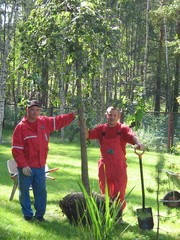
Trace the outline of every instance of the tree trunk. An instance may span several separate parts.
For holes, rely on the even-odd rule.
[[[102,89],[100,93],[100,112],[98,112],[99,118],[99,122],[102,122],[103,120],[104,108],[106,108],[105,103],[105,95],[107,90],[108,92],[108,89],[106,89],[107,80],[106,79],[106,72],[107,62],[106,51],[105,49],[102,55],[102,77],[100,85],[101,83],[101,89]]]
[[[78,38],[76,35],[76,74],[77,92],[79,108],[79,115],[80,133],[81,152],[81,172],[82,182],[88,194],[90,194],[89,178],[88,173],[88,164],[87,157],[86,138],[86,126],[84,114],[84,107],[82,97],[82,92],[81,75],[82,75],[79,63],[82,59],[81,52],[80,54]]]
[[[154,111],[156,112],[160,112],[160,104],[161,88],[161,79],[162,75],[161,77],[162,71],[162,61],[163,47],[164,31],[163,27],[161,27],[160,32],[159,46],[158,57],[157,66],[156,81],[156,85],[155,102],[155,106]]]
[[[49,69],[48,58],[47,56],[43,59],[42,64],[42,77],[43,81],[42,86],[42,94],[41,98],[42,100],[41,104],[46,107],[47,107],[48,103],[48,87],[49,73]]]
[[[150,3],[148,2],[151,0],[147,0],[146,15],[146,35],[145,48],[144,61],[143,72],[143,76],[144,92],[144,96],[146,96],[147,88],[146,90],[147,86],[147,71],[148,55],[148,51],[149,35],[149,7]]]
[[[17,16],[19,1],[15,1],[13,4],[11,14],[10,12],[9,17],[10,18],[6,19],[7,12],[6,14],[6,9],[5,7],[4,16],[4,41],[3,46],[0,46],[3,48],[2,55],[2,59],[0,73],[0,145],[2,142],[2,132],[4,116],[5,97],[6,84],[7,74],[7,60],[10,49],[10,42],[12,38],[13,34],[13,29],[16,25]]]
[[[166,72],[166,112],[171,112],[171,86],[170,81],[169,66],[169,57],[168,48],[167,41],[168,43],[167,34],[167,28],[166,19],[164,16],[164,33],[165,43],[165,47],[166,63],[166,68],[165,66]]]
[[[174,90],[174,95],[173,108],[173,112],[178,112],[178,107],[179,105],[177,101],[177,97],[179,96],[179,89],[180,73],[180,53],[176,53],[176,57],[175,70],[175,75]],[[177,34],[179,41],[180,39],[180,22],[178,22],[177,27]],[[180,11],[179,14],[180,16]]]

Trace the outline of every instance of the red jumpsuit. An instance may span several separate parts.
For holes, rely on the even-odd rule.
[[[117,123],[116,127],[109,127],[108,124],[103,124],[98,126],[94,129],[89,131],[89,139],[98,139],[100,144],[101,157],[98,162],[98,170],[99,184],[101,192],[103,195],[105,192],[106,181],[107,182],[108,190],[110,198],[115,199],[118,195],[121,203],[121,210],[125,209],[126,204],[125,199],[125,194],[127,182],[127,173],[126,156],[125,158],[126,152],[126,143],[134,144],[132,137],[135,135],[129,127],[121,123]]]

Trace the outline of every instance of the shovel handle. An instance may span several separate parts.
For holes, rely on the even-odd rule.
[[[144,184],[143,171],[142,160],[142,156],[144,153],[144,149],[139,149],[135,148],[134,150],[136,154],[137,154],[139,158],[140,172],[141,181],[142,195],[142,208],[144,212],[145,206],[145,197]]]
[[[145,150],[143,149],[139,149],[135,147],[134,150],[135,153],[140,157],[144,154]]]

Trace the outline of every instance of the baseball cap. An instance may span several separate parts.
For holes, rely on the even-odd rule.
[[[29,102],[28,100],[27,107],[30,108],[34,106],[36,106],[41,107],[39,102],[36,100],[30,100]]]

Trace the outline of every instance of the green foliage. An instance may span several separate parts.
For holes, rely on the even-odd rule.
[[[174,0],[163,4],[157,1],[152,4],[150,13],[152,17],[149,19],[149,23],[147,83],[145,83],[143,77],[145,69],[144,62],[145,33],[146,9],[147,5],[146,1],[141,0],[131,1],[127,0],[115,1],[84,1],[80,0],[72,1],[59,1],[55,0],[47,1],[33,1],[29,2],[26,0],[19,4],[17,21],[13,30],[14,34],[11,43],[11,51],[8,58],[8,74],[6,94],[6,101],[11,102],[19,102],[18,97],[23,95],[27,98],[38,94],[39,98],[43,99],[46,105],[61,106],[69,105],[78,98],[76,83],[77,77],[79,75],[82,82],[82,100],[91,99],[91,104],[96,110],[100,109],[101,113],[107,105],[112,103],[121,107],[125,107],[129,115],[128,124],[135,123],[136,129],[138,128],[145,110],[145,104],[140,105],[140,98],[144,99],[151,100],[151,110],[153,108],[156,90],[156,71],[154,71],[158,62],[157,51],[159,47],[159,32],[160,28],[164,22],[164,17],[167,21],[167,35],[171,41],[166,41],[162,33],[162,42],[163,52],[168,45],[168,54],[169,70],[167,68],[164,55],[162,57],[162,72],[161,76],[162,82],[161,101],[164,109],[166,105],[167,88],[167,78],[165,73],[167,69],[172,77],[175,75],[174,61],[179,49],[179,40],[178,33],[174,27],[178,23],[179,9],[179,2]],[[2,28],[1,35],[2,39],[7,38],[3,34],[9,32]],[[171,89],[169,91],[173,93],[173,81],[169,77]],[[142,95],[147,90],[147,96]],[[133,107],[133,113],[130,111]]]
[[[167,171],[173,172],[175,173],[179,172],[180,169],[174,161],[172,160],[168,162],[163,153],[159,153],[157,157],[157,162],[155,166],[155,173],[154,175],[157,186],[158,192],[157,190],[158,198],[159,200],[159,195],[167,191],[169,191],[173,190],[175,186],[180,187],[180,182],[177,176],[172,175],[167,173]],[[170,187],[173,187],[171,190]]]
[[[105,212],[103,209],[104,207],[102,202],[102,205],[101,203],[99,209],[98,207],[95,198],[94,199],[92,195],[89,196],[86,190],[82,184],[80,184],[81,191],[82,191],[85,197],[87,206],[87,211],[89,214],[91,220],[89,224],[88,224],[85,229],[83,225],[79,225],[80,235],[80,239],[88,239],[105,240],[109,240],[113,238],[113,233],[116,223],[116,216],[120,206],[115,204],[115,202],[112,203],[114,204],[110,204],[110,200],[106,188],[105,201]],[[88,223],[88,218],[87,221]]]
[[[125,101],[125,105],[127,110],[127,119],[126,117],[127,124],[131,126],[131,127],[135,127],[135,130],[138,130],[141,126],[142,120],[145,114],[147,107],[145,101],[145,99],[143,93],[143,88],[137,85],[136,90],[134,90],[134,96],[136,100],[134,100],[132,104],[130,100],[129,101]]]
[[[180,155],[180,142],[178,142],[178,143],[170,148],[171,153],[176,155]]]
[[[145,114],[142,120],[141,128],[136,131],[138,133],[137,134],[145,146],[146,148],[146,150],[151,150],[161,152],[165,152],[167,151],[168,133],[167,135],[168,121],[168,116],[160,115],[157,116],[153,114],[155,113],[149,113]]]
[[[155,173],[157,173],[155,177],[156,181],[158,185],[161,184],[161,176],[163,173],[162,169],[163,170],[165,166],[165,158],[163,154],[159,154],[157,164],[155,166]]]

